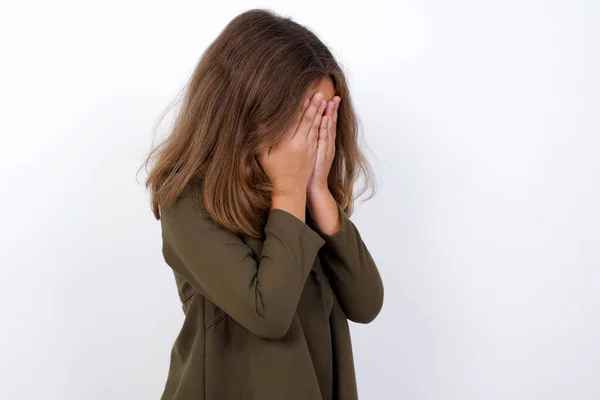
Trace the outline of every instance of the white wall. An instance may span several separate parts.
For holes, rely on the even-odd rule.
[[[524,399],[600,399],[600,185],[600,79],[600,4],[592,0],[435,1],[370,2],[228,3],[177,1],[120,1],[95,2],[63,1],[7,4],[0,13],[2,142],[0,149],[2,204],[0,299],[1,309],[0,362],[3,399],[158,399],[164,385],[171,346],[183,320],[171,272],[162,260],[159,224],[151,215],[146,191],[134,175],[151,143],[153,124],[187,79],[202,51],[237,13],[256,6],[267,6],[313,28],[339,57],[347,70],[380,185],[378,196],[358,206],[353,218],[379,265],[387,291],[381,316],[368,326],[351,324],[361,399]]]

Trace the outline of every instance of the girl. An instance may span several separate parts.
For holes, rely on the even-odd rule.
[[[188,83],[184,103],[170,136],[149,154],[146,164],[152,162],[146,185],[150,190],[154,216],[161,221],[164,259],[174,272],[185,320],[171,351],[170,367],[162,399],[276,400],[357,399],[357,391],[348,320],[367,324],[377,316],[383,304],[383,285],[377,267],[353,222],[349,219],[353,206],[353,186],[360,174],[372,186],[371,169],[358,146],[358,125],[345,76],[327,47],[307,28],[268,10],[254,9],[235,17],[205,52]]]

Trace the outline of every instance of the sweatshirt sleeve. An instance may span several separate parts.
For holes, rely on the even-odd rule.
[[[304,222],[292,214],[282,209],[270,209],[264,230],[265,236],[261,257],[257,260],[253,252],[237,234],[215,222],[187,195],[179,200],[161,216],[164,258],[173,270],[189,283],[193,288],[220,308],[234,320],[256,335],[266,338],[279,338],[284,336],[289,329],[304,286],[318,252],[325,241]]]
[[[320,253],[325,265],[324,270],[328,276],[332,287],[344,312],[349,320],[360,323],[368,323],[375,319],[383,305],[384,290],[381,276],[373,259],[357,228],[338,203],[336,203],[341,217],[341,229],[332,235],[327,235],[313,221],[311,227],[327,242]]]

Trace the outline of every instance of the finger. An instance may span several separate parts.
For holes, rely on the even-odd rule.
[[[311,128],[308,133],[307,138],[309,140],[318,140],[319,130],[323,117],[323,113],[327,104],[326,100],[322,100],[322,102],[318,109],[316,114],[312,125]]]
[[[341,98],[338,96],[337,95],[335,99],[334,97],[335,105],[333,111],[333,122],[332,120],[334,127],[337,123],[338,115],[339,105],[341,101]]]
[[[319,129],[319,135],[317,141],[317,150],[322,156],[326,157],[328,147],[329,135],[327,131],[327,128],[329,124],[330,116],[323,116],[321,122]]]
[[[333,134],[333,114],[335,106],[335,98],[328,103],[327,111],[328,119],[327,117],[328,126],[327,126],[329,141],[334,140],[330,138]]]
[[[312,98],[308,106],[304,112],[299,126],[297,130],[303,132],[305,137],[309,134],[312,129],[315,120],[321,107],[323,99],[323,93],[317,92]]]
[[[328,139],[329,135],[328,128],[330,124],[330,117],[328,116],[323,116],[321,122],[319,130],[319,146],[325,145]]]
[[[296,118],[293,124],[292,123],[291,137],[293,137],[295,133],[298,129],[301,123],[301,121],[306,111],[306,110],[310,103],[310,99],[306,98],[304,98],[301,104],[300,109]]]
[[[335,132],[333,129],[333,119],[332,117],[328,117],[327,121],[328,123],[328,136],[329,136],[332,143],[335,138]]]
[[[333,114],[333,110],[335,106],[335,102],[333,100],[328,102],[326,110],[325,115],[330,116]]]

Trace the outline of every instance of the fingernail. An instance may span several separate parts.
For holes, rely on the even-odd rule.
[[[323,94],[319,92],[318,94],[317,92],[316,98],[318,101],[322,100],[324,96]]]
[[[303,103],[303,106],[306,107],[309,103],[309,99],[305,99]]]

